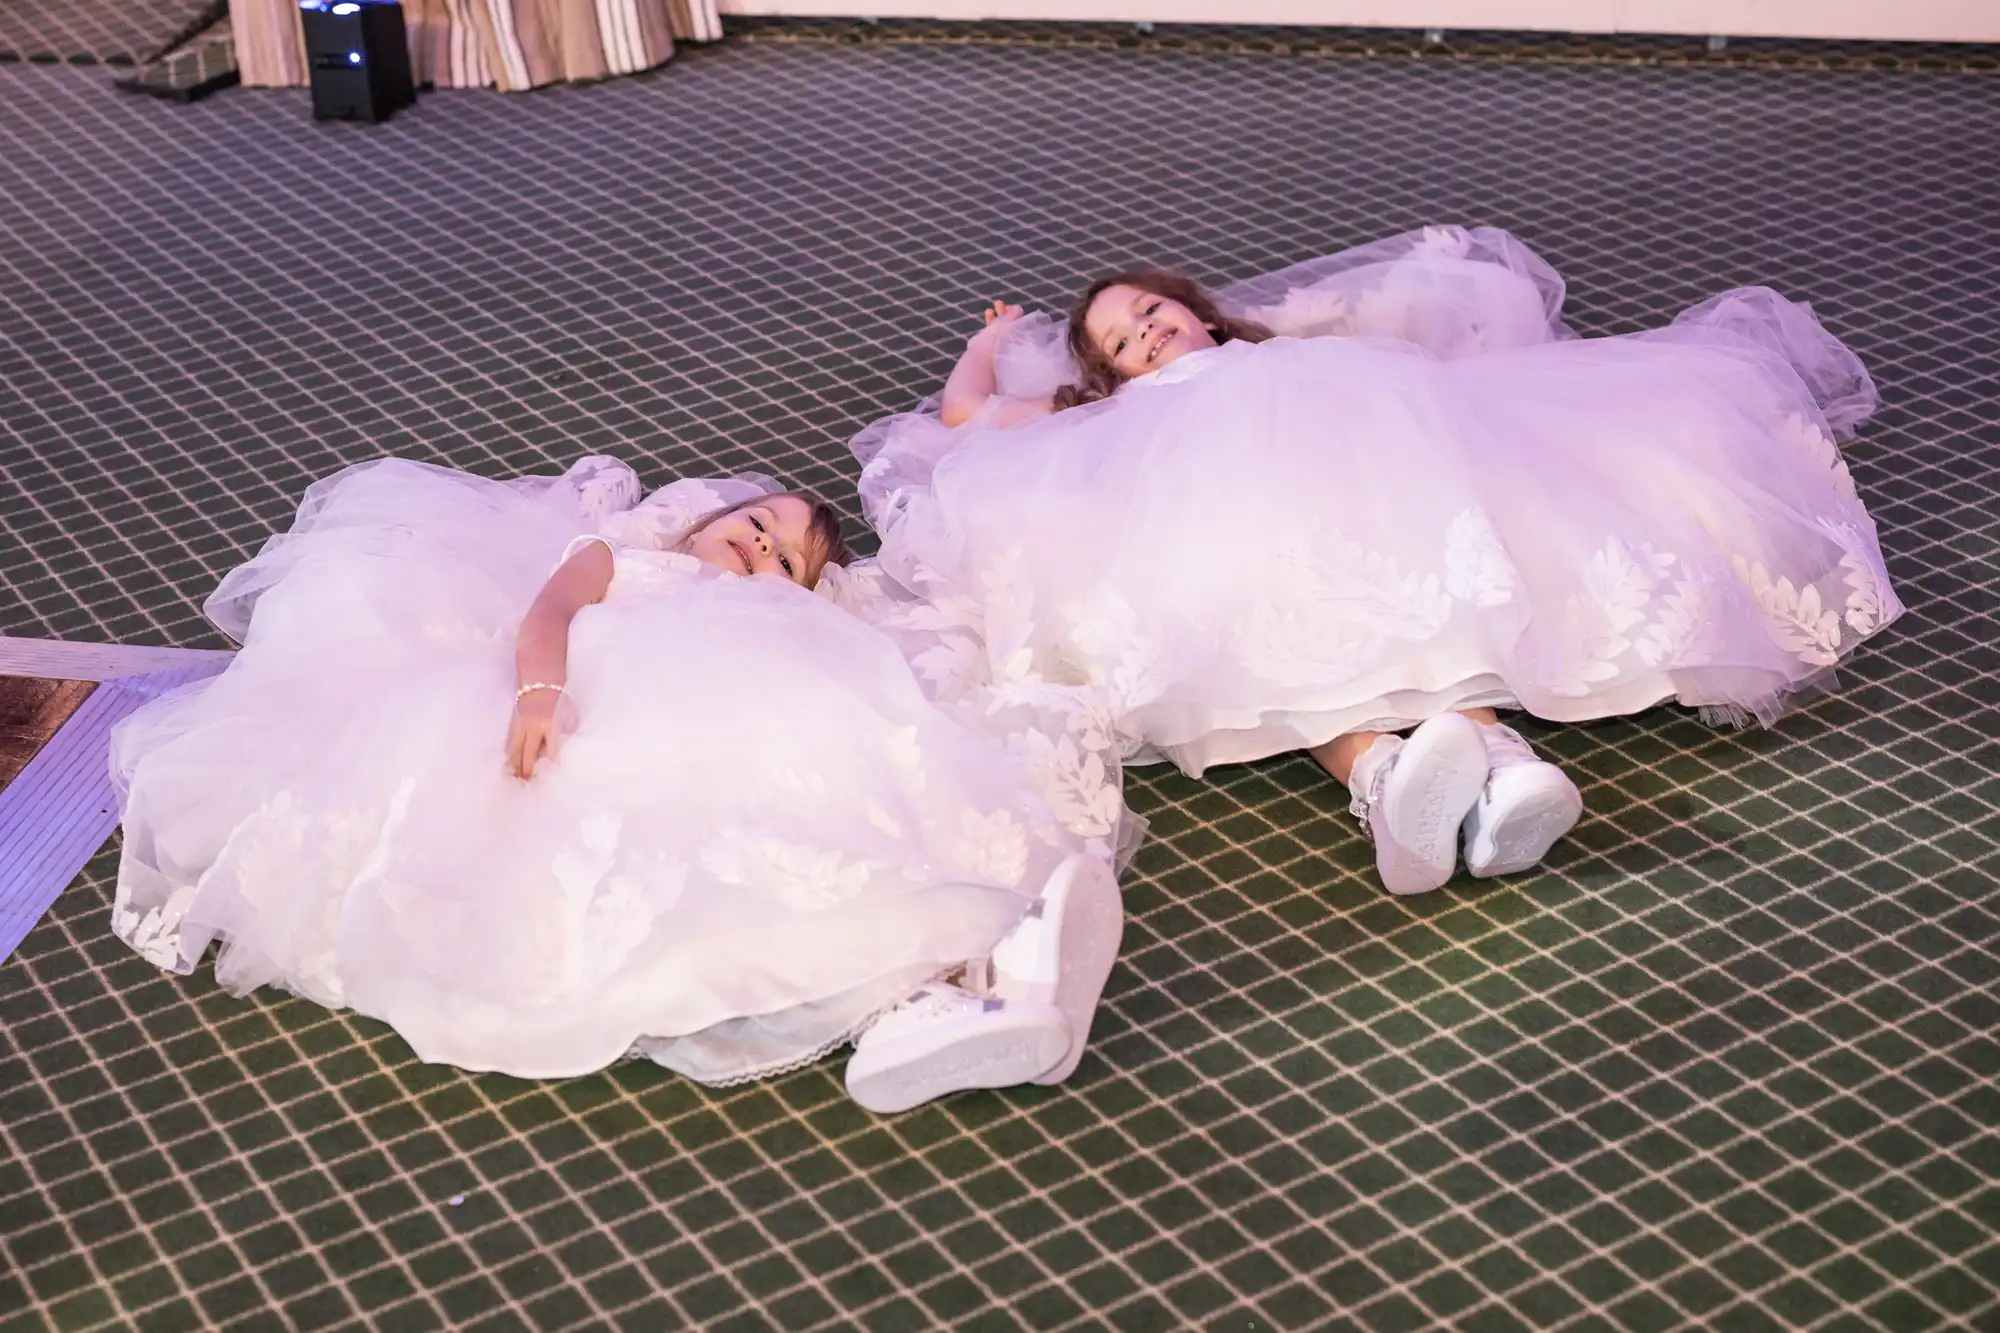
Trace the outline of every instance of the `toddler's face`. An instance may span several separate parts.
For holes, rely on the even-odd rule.
[[[1216,346],[1211,327],[1201,322],[1187,307],[1178,302],[1133,286],[1117,285],[1100,292],[1087,311],[1084,323],[1087,335],[1115,369],[1126,378],[1135,378],[1159,369],[1188,352]]]
[[[809,566],[806,553],[810,541],[811,507],[797,496],[777,495],[715,518],[686,541],[686,552],[729,573],[745,575],[772,574],[805,586]]]

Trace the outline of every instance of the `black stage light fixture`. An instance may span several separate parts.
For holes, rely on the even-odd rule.
[[[403,10],[397,0],[300,0],[314,117],[319,120],[345,119],[377,123],[416,101]]]

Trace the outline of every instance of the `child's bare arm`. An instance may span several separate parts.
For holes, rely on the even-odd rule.
[[[1000,343],[1010,329],[1022,316],[1022,309],[1000,300],[984,312],[986,327],[969,339],[965,350],[950,375],[942,393],[940,419],[947,428],[964,425],[994,398],[997,392],[996,363]],[[1000,411],[993,425],[1012,426],[1047,413],[1047,403],[1009,403]]]
[[[541,755],[554,758],[561,742],[566,697],[561,688],[567,684],[567,650],[571,621],[582,608],[603,600],[614,572],[611,550],[603,542],[590,541],[570,555],[545,584],[528,611],[517,634],[516,659],[517,689],[525,689],[516,699],[507,739],[509,769],[522,778],[530,777]],[[552,687],[527,690],[530,685]]]

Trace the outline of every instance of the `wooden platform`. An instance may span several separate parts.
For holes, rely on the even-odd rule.
[[[0,960],[8,956],[115,829],[119,805],[109,770],[109,737],[116,724],[153,697],[224,670],[232,654],[226,652],[0,637]]]
[[[0,675],[0,791],[11,783],[96,687],[96,682]]]

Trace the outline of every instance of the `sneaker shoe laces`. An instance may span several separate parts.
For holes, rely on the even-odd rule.
[[[940,982],[924,986],[908,999],[884,1012],[868,1030],[869,1034],[883,1037],[918,1028],[935,1021],[968,1013],[1003,1007],[1003,1001],[980,997],[956,986]]]
[[[1356,761],[1348,779],[1351,795],[1349,811],[1359,822],[1364,838],[1373,842],[1373,833],[1370,815],[1393,768],[1404,743],[1400,736],[1380,736]]]
[[[1488,755],[1489,770],[1529,763],[1543,763],[1528,742],[1514,729],[1503,724],[1491,723],[1482,725],[1482,735],[1485,741]]]

